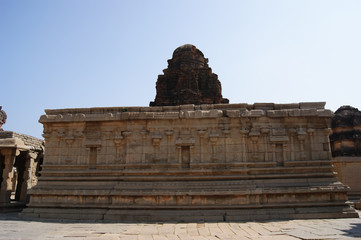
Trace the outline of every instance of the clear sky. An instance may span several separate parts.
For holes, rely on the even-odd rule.
[[[45,109],[122,106],[147,106],[155,97],[155,83],[176,48],[187,43],[195,45],[209,60],[209,65],[222,83],[223,95],[233,103],[275,102],[284,103],[315,101],[327,101],[326,108],[334,110],[343,105],[351,105],[361,109],[361,0],[341,0],[248,0],[223,1],[199,0],[151,0],[106,1],[92,0],[0,0],[0,104],[7,113],[8,119],[3,128],[41,138],[42,126],[38,121]]]

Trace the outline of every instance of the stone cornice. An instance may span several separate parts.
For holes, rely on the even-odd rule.
[[[234,118],[245,117],[249,118],[266,117],[273,118],[296,117],[325,117],[329,118],[333,116],[333,111],[324,108],[325,102],[308,102],[304,103],[281,104],[267,103],[262,103],[248,104],[244,103],[236,104],[221,104],[189,105],[154,107],[115,107],[93,108],[55,109],[57,110],[45,110],[46,114],[40,117],[40,123],[53,122],[73,122],[96,121],[109,121],[132,120],[163,119],[201,118],[216,118],[225,117]]]

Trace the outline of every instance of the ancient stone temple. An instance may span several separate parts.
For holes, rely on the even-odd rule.
[[[46,110],[40,121],[44,126],[46,149],[43,167],[38,185],[31,190],[30,202],[22,214],[30,217],[115,220],[124,221],[221,221],[295,218],[358,217],[357,213],[347,204],[347,192],[349,188],[337,180],[333,172],[329,139],[331,111],[324,108],[325,103],[298,103],[286,104],[260,103],[220,104],[222,97],[218,80],[208,71],[209,78],[198,78],[195,70],[207,65],[202,54],[194,46],[186,45],[177,49],[169,63],[169,69],[181,69],[185,72],[169,71],[173,74],[170,79],[167,72],[158,78],[155,106],[147,107],[114,107]],[[218,91],[213,100],[206,92]],[[184,83],[199,85],[190,87]],[[173,79],[175,85],[168,85]]]
[[[172,59],[168,60],[168,69],[163,70],[164,74],[159,76],[156,84],[157,94],[154,102],[150,102],[150,106],[172,106],[188,104],[210,104],[229,103],[228,99],[222,98],[221,88],[221,84],[216,74],[212,73],[212,69],[208,65],[208,59],[204,57],[203,53],[194,46],[190,44],[186,44],[177,48],[173,53]]]
[[[1,178],[0,185],[0,210],[6,210],[12,207],[25,206],[27,199],[27,193],[37,182],[37,178],[43,155],[43,141],[39,139],[26,135],[0,129],[0,174]],[[2,110],[0,105],[0,128],[6,121],[6,113]]]
[[[332,149],[333,161],[338,177],[344,184],[348,185],[351,189],[348,194],[351,199],[361,199],[361,125],[361,112],[356,108],[349,106],[341,106],[336,112],[331,122],[332,132],[330,136],[331,148]]]

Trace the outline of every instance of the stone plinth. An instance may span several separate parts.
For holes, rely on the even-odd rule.
[[[331,111],[324,109],[324,103],[277,104],[269,103],[251,104],[223,104],[140,107],[101,108],[48,110],[39,120],[43,123],[46,146],[45,159],[38,185],[31,190],[30,202],[22,214],[33,217],[52,218],[97,219],[129,221],[139,220],[148,221],[252,220],[289,218],[356,217],[357,213],[346,204],[348,187],[337,181],[333,172],[329,139]]]

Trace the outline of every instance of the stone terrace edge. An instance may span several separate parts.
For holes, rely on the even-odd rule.
[[[105,107],[83,108],[55,109],[45,109],[46,115],[42,115],[39,120],[40,123],[51,122],[62,122],[93,121],[112,121],[136,119],[167,119],[190,118],[204,118],[233,117],[294,117],[309,117],[313,116],[324,117],[333,117],[333,111],[324,108],[326,102],[301,102],[299,103],[278,104],[276,103],[259,103],[249,104],[245,103],[231,104],[212,104],[196,105],[192,104],[176,106],[135,107]]]

